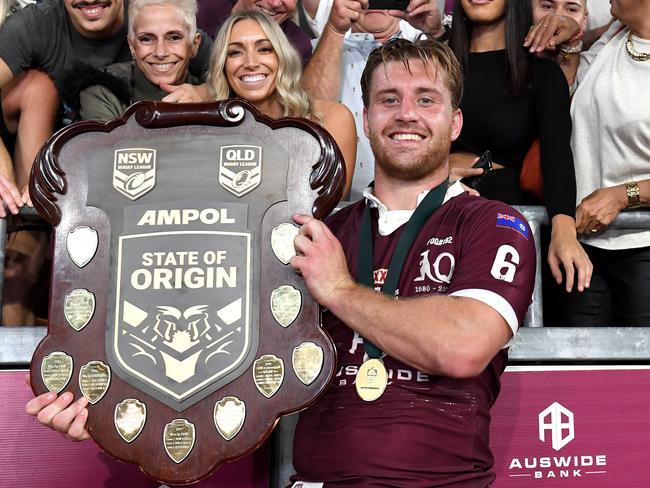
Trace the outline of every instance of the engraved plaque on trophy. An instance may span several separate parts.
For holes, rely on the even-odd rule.
[[[78,331],[84,328],[90,321],[94,313],[95,307],[95,298],[94,294],[87,290],[83,289],[75,289],[66,295],[64,303],[64,311],[65,317],[70,326]]]
[[[73,362],[72,357],[61,351],[54,351],[42,359],[41,364],[41,379],[48,390],[57,393],[61,392],[66,386],[71,378],[73,367]]]
[[[111,376],[109,367],[101,361],[91,361],[80,368],[79,375],[79,385],[82,395],[89,399],[90,404],[96,404],[105,394],[109,388]]]
[[[310,385],[318,376],[322,370],[323,362],[323,351],[321,347],[316,344],[309,342],[305,342],[296,347],[293,351],[292,358],[292,363],[293,369],[297,377],[306,385]]]
[[[268,354],[262,356],[254,362],[253,375],[254,381],[257,388],[265,397],[270,398],[281,388],[284,378],[284,365],[283,360],[272,354]]]
[[[170,458],[176,463],[180,463],[185,460],[192,450],[195,444],[196,435],[195,426],[190,422],[185,419],[177,419],[164,426],[164,430],[163,441],[166,451]]]
[[[246,416],[246,408],[244,403],[236,397],[229,396],[224,398],[216,403],[214,414],[215,425],[218,431],[226,440],[230,440],[238,434],[244,423]]]
[[[146,420],[146,405],[136,399],[126,399],[116,405],[115,409],[114,418],[115,426],[120,436],[128,443],[136,439],[144,427]]]
[[[301,308],[302,298],[301,291],[290,285],[282,285],[272,291],[270,303],[272,313],[277,322],[284,327],[291,325],[298,316]]]
[[[333,343],[320,327],[320,314],[303,281],[288,264],[295,252],[293,240],[298,231],[291,218],[296,212],[323,218],[338,204],[345,180],[342,159],[333,139],[318,125],[302,119],[268,119],[244,102],[233,100],[190,105],[141,102],[131,106],[121,118],[106,123],[86,122],[65,127],[50,139],[36,162],[30,187],[36,209],[55,229],[49,332],[37,349],[32,360],[32,387],[35,393],[71,391],[90,400],[87,429],[98,444],[116,459],[138,464],[147,475],[163,483],[189,483],[200,480],[223,463],[257,447],[269,436],[280,414],[298,411],[312,403],[332,379],[335,360]]]

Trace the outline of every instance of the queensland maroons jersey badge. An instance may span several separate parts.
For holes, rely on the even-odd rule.
[[[138,148],[131,148],[127,149],[120,149],[115,151],[113,173],[113,187],[119,192],[132,200],[136,200],[149,192],[154,188],[156,181],[156,150],[152,149]]]
[[[247,145],[231,145],[221,147],[219,166],[219,182],[223,188],[238,197],[240,197],[256,189],[261,184],[262,166],[262,148],[259,146]]]

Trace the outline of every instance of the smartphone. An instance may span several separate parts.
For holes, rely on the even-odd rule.
[[[462,178],[460,181],[465,185],[471,188],[476,189],[481,182],[489,172],[493,169],[492,164],[492,160],[490,151],[486,149],[481,155],[477,162],[472,165],[472,168],[479,168],[483,169],[483,173],[479,175]]]
[[[368,10],[401,10],[406,11],[409,4],[409,0],[369,0]]]

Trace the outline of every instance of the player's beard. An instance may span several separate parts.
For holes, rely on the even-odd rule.
[[[369,142],[375,158],[375,164],[385,175],[395,179],[406,181],[416,181],[429,176],[442,166],[447,164],[451,145],[451,126],[443,134],[429,135],[427,144],[423,144],[418,150],[403,150],[399,151],[394,148],[389,148],[385,146],[381,135],[371,129],[369,133]],[[408,127],[401,127],[399,129],[408,131]]]

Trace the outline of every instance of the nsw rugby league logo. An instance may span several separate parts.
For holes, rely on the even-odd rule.
[[[156,150],[143,148],[130,148],[115,150],[113,173],[113,186],[116,190],[132,200],[135,200],[143,196],[154,188],[156,179]]]
[[[238,197],[241,197],[257,188],[261,184],[262,162],[262,148],[259,146],[247,145],[231,145],[221,147],[219,165],[219,182],[223,188]]]

